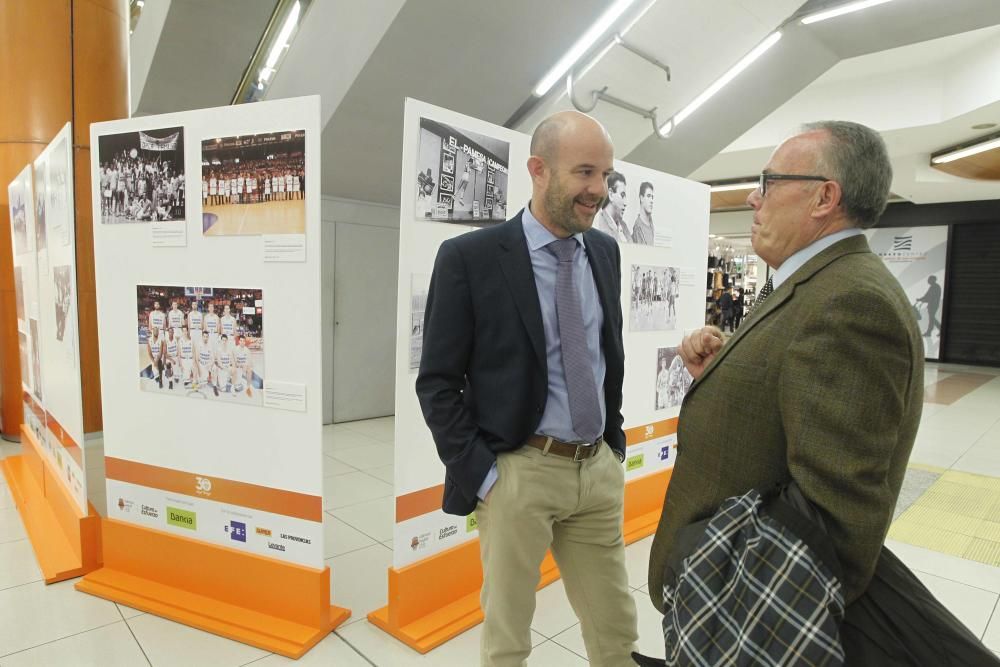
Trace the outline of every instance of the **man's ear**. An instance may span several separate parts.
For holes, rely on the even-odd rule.
[[[816,192],[814,202],[813,217],[826,217],[832,214],[835,209],[840,205],[842,198],[842,188],[838,182],[830,180],[823,182]]]
[[[527,165],[528,172],[534,183],[539,183],[547,179],[548,173],[548,167],[543,158],[533,155],[528,158]]]

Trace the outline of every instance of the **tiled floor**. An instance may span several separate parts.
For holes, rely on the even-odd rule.
[[[45,587],[6,486],[0,481],[0,665],[199,666],[273,665],[291,663],[281,657],[74,591],[72,581]],[[393,421],[390,417],[324,428],[324,505],[328,518],[325,526],[327,563],[331,566],[334,603],[354,609],[353,617],[297,663],[302,665],[465,666],[477,664],[479,626],[425,655],[418,654],[366,622],[365,614],[386,602],[387,572],[392,556]],[[1000,370],[928,364],[925,381],[929,398],[911,461],[912,467],[902,502],[910,509],[951,470],[1000,479]],[[890,539],[888,544],[968,627],[1000,655],[1000,568]],[[535,647],[530,662],[543,667],[587,664],[580,631],[560,582],[539,591],[532,635]],[[644,580],[651,537],[626,547],[629,578],[639,611],[640,650],[652,655],[662,655],[661,620],[649,602]],[[99,464],[87,466],[94,505],[104,507],[103,472]],[[0,458],[19,452],[18,446],[0,443]],[[99,453],[99,441],[87,445]],[[1000,523],[1000,516],[984,517]]]

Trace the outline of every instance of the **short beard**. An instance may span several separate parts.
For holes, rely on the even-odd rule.
[[[566,197],[565,191],[557,181],[553,181],[544,195],[544,204],[550,220],[554,225],[570,234],[583,233],[591,227],[581,222],[575,211],[575,197]]]

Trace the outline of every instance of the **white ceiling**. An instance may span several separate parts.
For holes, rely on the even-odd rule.
[[[858,13],[811,26],[787,23],[781,42],[663,141],[653,136],[650,121],[602,102],[593,111],[611,130],[619,157],[656,169],[700,179],[736,177],[757,173],[775,144],[801,122],[833,116],[866,122],[885,134],[897,171],[896,191],[916,202],[1000,198],[995,186],[950,177],[926,167],[928,152],[973,137],[972,123],[1000,120],[1000,3],[996,0],[898,0]],[[324,194],[391,204],[398,204],[403,102],[408,95],[499,124],[518,117],[515,127],[528,133],[543,116],[569,106],[562,84],[539,102],[530,96],[534,84],[607,7],[606,0],[531,1],[375,0],[366,3],[314,0],[267,95],[269,99],[321,93],[324,117],[322,186]],[[588,90],[608,86],[608,92],[641,106],[658,107],[665,118],[680,109],[763,38],[794,15],[830,3],[825,0],[659,0],[626,37],[670,66],[674,79],[618,46],[580,80],[580,100]],[[256,13],[251,21],[244,0],[172,1],[150,60],[148,42],[133,50],[152,62],[138,64],[143,112],[151,113],[223,104],[231,97],[250,58],[274,0],[252,0]],[[198,59],[220,65],[207,72],[189,64]],[[244,20],[225,22],[226,11],[244,15]]]

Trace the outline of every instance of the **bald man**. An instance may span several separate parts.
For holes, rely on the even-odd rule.
[[[531,649],[531,626],[541,561],[550,547],[560,569],[569,599],[579,620],[591,665],[633,665],[630,653],[637,638],[635,605],[627,582],[622,526],[625,440],[621,410],[624,361],[620,299],[620,255],[616,241],[591,227],[607,191],[606,177],[612,171],[613,147],[605,129],[589,116],[565,111],[543,121],[533,134],[527,168],[532,181],[532,200],[512,220],[445,241],[438,252],[426,302],[424,343],[416,391],[446,472],[442,509],[458,516],[476,511],[484,576],[481,601],[485,614],[480,663],[491,666],[525,665]]]

